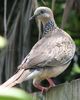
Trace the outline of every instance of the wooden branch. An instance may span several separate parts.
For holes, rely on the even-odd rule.
[[[54,10],[54,8],[56,0],[52,0],[52,3],[51,8],[53,12]]]
[[[65,6],[63,15],[62,19],[61,28],[64,29],[64,27],[67,21],[69,13],[73,5],[74,0],[66,0],[66,6]]]
[[[7,13],[7,0],[4,0],[4,36],[6,37],[7,28],[7,24],[5,23],[7,23],[6,19]]]
[[[80,79],[75,80],[70,82],[71,83],[67,82],[62,84],[54,87],[47,92],[47,93],[43,95],[44,100],[80,100]],[[39,100],[41,99],[37,99],[35,100]],[[38,93],[39,97],[40,97],[40,96]],[[42,98],[42,100],[43,100],[43,99]]]

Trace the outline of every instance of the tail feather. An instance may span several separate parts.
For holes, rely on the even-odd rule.
[[[1,85],[0,86],[1,87],[10,87],[15,86],[15,85],[24,81],[25,81],[26,77],[29,75],[30,71],[28,70],[22,69],[20,70],[14,75],[4,83]]]

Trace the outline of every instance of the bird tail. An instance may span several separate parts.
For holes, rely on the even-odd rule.
[[[28,70],[22,69],[20,70],[14,75],[4,83],[1,85],[0,86],[1,89],[2,87],[5,88],[5,87],[9,88],[15,86],[15,85],[20,83],[26,80],[26,78],[31,72]]]

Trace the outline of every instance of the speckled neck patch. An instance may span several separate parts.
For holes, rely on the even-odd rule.
[[[45,25],[44,27],[43,25],[43,32],[44,34],[48,33],[48,32],[53,30],[54,26],[54,22],[51,20],[49,20]]]

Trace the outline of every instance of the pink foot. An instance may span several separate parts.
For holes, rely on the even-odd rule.
[[[34,85],[36,88],[40,90],[42,94],[43,94],[43,93],[48,91],[48,88],[41,86],[39,82],[38,84],[37,81]]]
[[[53,83],[52,79],[47,79],[49,83],[49,87],[45,87],[41,86],[39,82],[37,82],[33,85],[41,91],[41,93],[43,93],[48,91],[48,89],[49,89],[54,86],[55,86],[54,81]]]
[[[48,78],[47,80],[49,83],[49,87],[48,88],[54,87],[55,85],[55,83],[51,80],[53,79]]]

